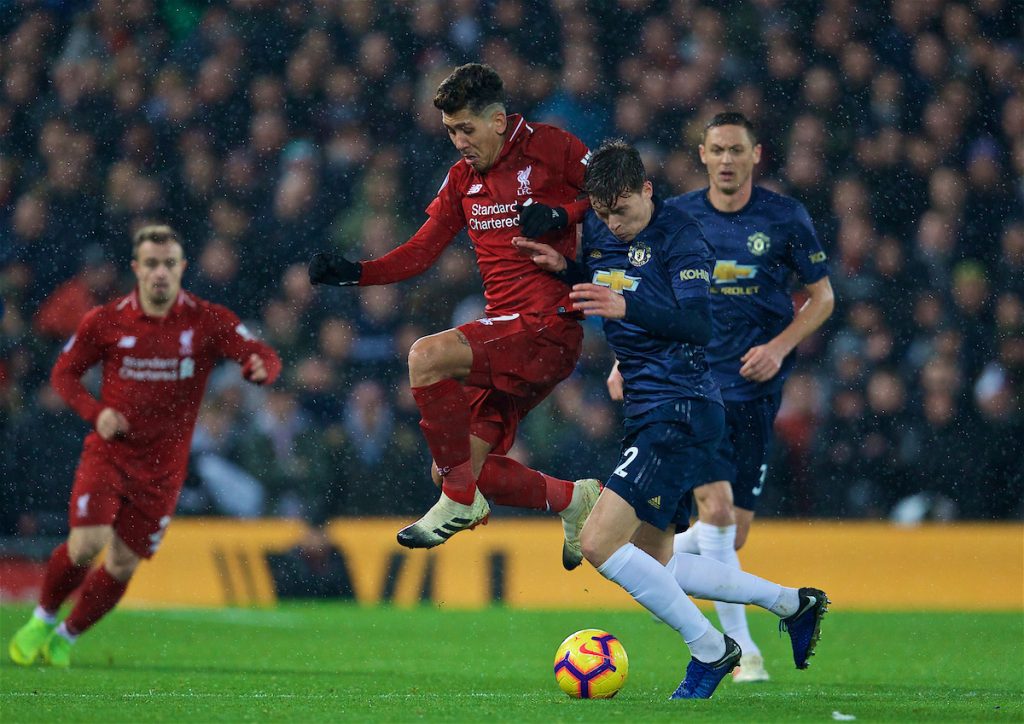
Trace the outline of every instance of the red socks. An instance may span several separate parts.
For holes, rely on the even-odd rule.
[[[68,632],[76,636],[84,632],[98,621],[116,605],[123,595],[128,584],[112,577],[102,565],[88,575],[78,601],[65,622]]]
[[[442,491],[455,501],[468,505],[472,504],[476,487],[470,460],[470,407],[461,384],[450,378],[425,386],[412,388],[413,395],[421,414],[420,425],[432,456],[440,471],[443,479]]]
[[[511,458],[493,454],[488,456],[476,484],[488,500],[500,505],[541,510],[549,509],[556,513],[564,510],[571,500],[574,486],[572,482],[561,480],[531,469]]]
[[[533,470],[505,456],[489,455],[478,479],[474,479],[470,457],[470,408],[462,384],[450,378],[425,386],[412,388],[413,395],[421,414],[420,426],[433,458],[441,473],[443,481],[442,490],[451,500],[471,506],[478,486],[488,499],[502,505],[562,512],[572,499],[573,483],[555,478]]]
[[[56,613],[64,602],[86,577],[90,569],[89,565],[76,565],[68,556],[67,542],[65,542],[53,550],[46,569],[42,586],[39,602],[40,607],[49,613]]]

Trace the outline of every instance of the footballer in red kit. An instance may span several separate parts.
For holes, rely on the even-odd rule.
[[[581,195],[589,151],[579,139],[560,129],[506,113],[504,85],[494,68],[476,63],[460,66],[440,85],[434,99],[449,137],[462,158],[452,167],[427,211],[428,219],[409,240],[379,259],[354,263],[333,252],[317,253],[310,262],[311,282],[339,286],[389,284],[413,277],[429,268],[463,228],[467,231],[475,251],[487,302],[486,317],[415,341],[409,353],[410,385],[421,415],[420,425],[434,461],[432,476],[442,489],[440,500],[422,519],[398,532],[398,542],[411,548],[433,548],[460,531],[486,521],[492,503],[554,511],[562,517],[564,530],[563,564],[568,570],[580,565],[579,532],[600,491],[597,480],[565,481],[530,469],[506,456],[514,441],[519,421],[573,371],[580,355],[583,336],[578,314],[572,312],[567,282],[540,269],[512,243],[518,237],[538,238],[574,259],[578,224],[590,205]]]
[[[154,225],[141,228],[134,236],[132,267],[139,284],[130,295],[90,311],[60,354],[51,375],[51,383],[72,409],[95,428],[86,438],[69,499],[69,539],[54,550],[47,567],[39,603],[30,621],[17,632],[8,649],[13,661],[28,666],[41,654],[47,664],[68,666],[72,642],[118,603],[139,561],[155,554],[172,516],[185,478],[192,435],[208,377],[218,362],[228,358],[242,365],[242,377],[258,385],[274,382],[282,367],[275,350],[253,337],[232,311],[181,290],[181,278],[186,265],[180,240],[170,226]],[[80,380],[87,370],[102,364],[100,399],[94,398]],[[65,621],[57,625],[56,615],[63,602],[81,585],[81,595]],[[109,544],[103,565],[90,572],[91,561]]]

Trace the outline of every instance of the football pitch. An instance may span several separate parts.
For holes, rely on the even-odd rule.
[[[751,629],[762,648],[773,681],[738,686],[727,679],[711,701],[668,702],[685,666],[684,650],[675,633],[641,612],[538,612],[492,608],[478,611],[377,607],[315,602],[264,609],[116,611],[76,644],[71,670],[11,665],[5,652],[11,635],[31,611],[27,606],[0,607],[3,659],[0,669],[0,719],[4,722],[409,721],[720,721],[727,722],[852,720],[861,721],[1023,721],[1024,710],[1024,618],[1018,613],[859,613],[833,611],[825,618],[819,651],[806,671],[794,670],[787,637],[776,632],[774,616],[751,613]],[[615,699],[571,700],[558,689],[551,674],[555,648],[568,633],[587,627],[605,628],[620,638],[630,657],[629,681]]]

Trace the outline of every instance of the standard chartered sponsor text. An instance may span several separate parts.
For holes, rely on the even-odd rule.
[[[471,207],[471,217],[468,223],[469,228],[475,231],[485,231],[499,229],[513,228],[519,225],[519,216],[515,209],[516,203],[506,203],[484,204],[474,203]],[[498,217],[482,219],[478,217]],[[513,214],[510,216],[501,216],[501,215]]]
[[[175,358],[138,358],[127,356],[123,358],[119,374],[120,378],[144,381],[174,381],[178,379],[178,372],[179,360]]]

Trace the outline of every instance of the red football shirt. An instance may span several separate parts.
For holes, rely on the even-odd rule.
[[[253,352],[262,357],[269,376],[265,383],[275,380],[281,369],[281,362],[272,347],[254,338],[232,311],[182,291],[169,313],[161,319],[144,314],[136,292],[90,311],[61,351],[50,377],[55,389],[81,417],[94,426],[100,410],[108,406],[124,414],[131,429],[124,437],[104,442],[95,430],[89,436],[128,473],[144,479],[183,469],[187,463],[192,434],[209,374],[220,360],[227,358],[243,364]],[[99,400],[93,397],[81,382],[82,375],[96,363],[102,363],[102,380]]]
[[[563,206],[569,213],[569,225],[564,229],[549,233],[540,239],[571,259],[576,257],[576,226],[590,204],[581,198],[589,150],[577,137],[550,125],[528,123],[519,115],[508,116],[509,133],[495,165],[482,175],[462,160],[453,165],[432,203],[426,208],[430,218],[410,240],[382,258],[363,262],[361,285],[393,283],[420,273],[431,265],[460,230],[466,228],[473,245],[483,281],[488,315],[519,312],[554,313],[561,307],[569,310],[568,284],[538,268],[529,257],[519,253],[511,244],[512,237],[521,235],[516,204],[531,200],[551,206]]]

